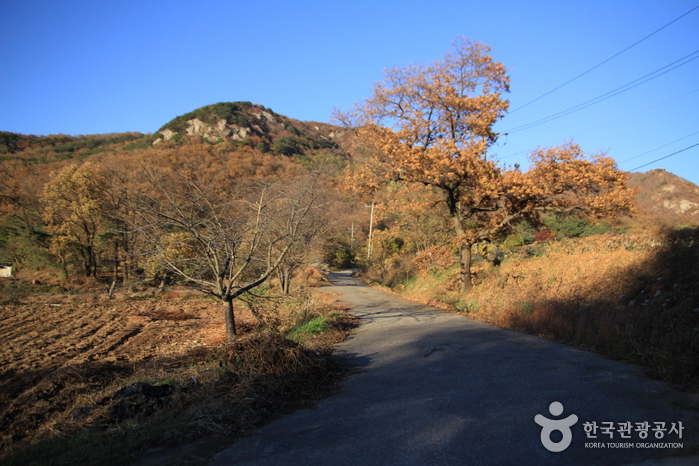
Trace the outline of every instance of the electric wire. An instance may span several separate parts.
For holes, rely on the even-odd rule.
[[[680,141],[688,138],[697,134],[699,134],[699,131],[696,132],[689,135],[673,141],[645,152],[641,154],[635,156],[618,162],[619,164],[627,162],[635,159],[655,151],[673,144]]]
[[[656,70],[619,87],[594,98],[577,105],[527,124],[518,126],[503,132],[509,134],[532,128],[557,119],[596,104],[648,82],[690,62],[699,58],[699,49],[675,61]]]
[[[589,69],[549,91],[509,112],[511,114],[545,97],[580,78],[603,65],[639,44],[689,14],[695,10],[699,9],[699,5],[698,5],[656,30],[617,53]]]
[[[699,92],[699,88],[698,88],[668,100],[666,100],[638,111],[628,114],[620,118],[613,120],[576,134],[576,136],[582,135],[613,124],[623,120],[651,110],[685,97],[694,93]],[[637,158],[641,156],[685,139],[699,133],[697,132],[684,137],[631,158],[618,163],[622,163]],[[498,158],[501,160],[509,158],[525,153],[530,152],[529,150],[525,150]]]
[[[693,90],[676,97],[663,101],[651,106],[631,113],[611,121],[602,124],[578,133],[576,133],[577,136],[591,132],[601,128],[603,128],[618,122],[654,109],[662,106],[669,103],[676,101],[699,91],[699,88]]]
[[[631,172],[647,166],[655,163],[659,161],[670,157],[690,149],[694,147],[699,146],[699,143],[693,145],[680,150],[668,155],[652,161],[632,169],[627,171]]]

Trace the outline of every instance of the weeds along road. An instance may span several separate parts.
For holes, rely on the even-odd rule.
[[[212,458],[210,465],[508,465],[632,464],[675,455],[699,454],[699,398],[672,390],[665,384],[647,379],[641,369],[527,335],[502,329],[402,299],[359,283],[347,272],[333,273],[326,291],[339,293],[341,298],[363,322],[355,334],[337,348],[362,370],[344,382],[342,392],[320,402],[316,408],[296,412],[273,422]],[[570,429],[570,445],[561,452],[552,452],[542,445],[542,427],[533,421],[538,414],[557,421],[575,414],[577,421]],[[699,457],[647,462],[643,464],[699,464]],[[544,436],[561,449],[566,440],[561,430]],[[549,412],[552,402],[563,404],[563,414]],[[649,430],[644,434],[644,422],[648,422]]]

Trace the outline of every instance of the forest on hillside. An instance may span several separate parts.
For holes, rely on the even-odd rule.
[[[371,97],[333,116],[338,126],[294,120],[251,102],[217,103],[175,118],[153,135],[134,133],[81,136],[30,136],[0,133],[0,258],[22,277],[70,282],[90,280],[111,290],[139,283],[187,285],[219,299],[224,307],[229,340],[236,336],[233,300],[272,280],[288,294],[293,276],[311,264],[360,268],[391,284],[399,274],[411,279],[427,255],[456,270],[460,292],[466,296],[478,281],[477,261],[485,259],[499,265],[511,251],[560,239],[647,229],[646,224],[628,220],[639,214],[635,202],[638,191],[628,187],[626,175],[607,154],[587,154],[574,141],[532,151],[528,170],[503,165],[486,154],[498,137],[491,127],[507,113],[509,80],[503,65],[490,59],[488,46],[460,37],[443,58],[430,65],[390,69]]]

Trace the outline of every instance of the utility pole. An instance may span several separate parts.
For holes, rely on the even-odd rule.
[[[370,221],[370,225],[368,238],[367,255],[367,260],[370,260],[372,252],[372,247],[373,227],[374,205],[373,201],[370,205],[365,205],[365,207],[370,208],[371,208]]]
[[[355,229],[354,226],[354,222],[352,222],[351,227],[350,234],[351,232],[350,245],[350,250],[353,251],[354,249],[354,240],[355,242],[354,233]]]

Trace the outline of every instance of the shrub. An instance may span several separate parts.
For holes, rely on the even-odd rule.
[[[354,253],[348,245],[342,244],[337,246],[327,255],[326,259],[330,267],[338,270],[351,268],[356,266],[356,258]]]
[[[474,300],[470,300],[468,301],[458,301],[456,304],[456,309],[460,312],[468,314],[472,312],[476,312],[479,307],[478,301]]]
[[[553,233],[547,230],[544,230],[537,232],[534,237],[535,238],[535,242],[545,242],[556,239],[556,235]]]
[[[567,238],[580,238],[605,233],[611,230],[610,224],[604,222],[592,223],[574,216],[567,217],[553,217],[546,219],[546,224],[555,232],[558,239]]]
[[[502,243],[504,248],[511,249],[516,249],[521,247],[524,245],[524,241],[522,237],[519,233],[513,233],[508,236]]]
[[[303,153],[303,145],[298,139],[294,137],[285,136],[278,139],[272,144],[272,149],[276,152],[286,156],[290,157],[294,155]]]

